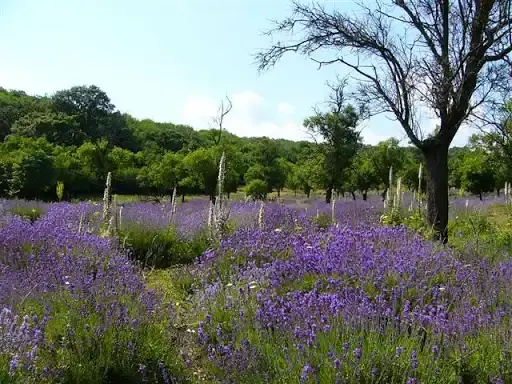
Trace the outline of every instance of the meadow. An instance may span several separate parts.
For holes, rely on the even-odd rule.
[[[377,195],[365,201],[338,200],[331,206],[318,200],[286,197],[282,202],[225,201],[227,217],[223,238],[212,241],[208,199],[195,199],[178,205],[130,202],[118,206],[117,229],[107,237],[102,229],[102,205],[98,203],[46,203],[7,199],[0,202],[0,383],[454,383],[512,383],[511,332],[512,210],[499,199],[451,199],[450,243],[447,247],[425,240],[404,200],[402,214],[407,225],[381,225],[384,209]]]

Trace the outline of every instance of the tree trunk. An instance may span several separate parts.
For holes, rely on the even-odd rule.
[[[326,190],[325,201],[328,205],[331,202],[333,189],[334,188],[330,187]]]
[[[277,197],[280,197],[280,194],[281,190],[279,189],[277,189]]]
[[[354,191],[351,191],[352,199],[355,200],[356,200],[356,195]]]
[[[310,196],[310,191],[308,190],[306,194],[306,195],[309,200]]]
[[[362,197],[363,201],[367,201],[367,191],[363,191],[365,192],[362,192]]]
[[[386,199],[386,196],[388,188],[385,188],[381,195],[381,196],[383,203]]]
[[[480,201],[483,201],[482,191],[479,192],[479,197]]]
[[[448,239],[448,153],[449,143],[441,144],[436,143],[423,148],[423,153],[426,162],[427,196],[427,220],[429,227],[433,228],[435,232],[435,238],[443,243],[447,243]]]
[[[500,197],[500,188],[496,188],[496,191],[497,197]]]
[[[181,198],[182,203],[185,203],[185,193],[182,193]]]
[[[297,191],[295,188],[294,193],[295,198],[297,195]]]

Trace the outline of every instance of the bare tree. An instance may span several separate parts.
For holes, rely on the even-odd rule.
[[[216,130],[216,132],[212,132],[212,134],[215,145],[219,145],[222,135],[224,119],[229,113],[232,109],[232,103],[230,98],[226,95],[227,104],[225,105],[223,99],[221,102],[218,109],[217,114],[212,121],[211,128]]]
[[[480,107],[493,100],[504,87],[510,87],[510,55],[512,51],[512,31],[511,0],[376,0],[371,7],[358,3],[359,12],[350,14],[328,9],[317,3],[305,6],[294,0],[292,16],[277,23],[267,34],[273,36],[279,33],[293,33],[294,40],[280,41],[255,56],[260,71],[272,68],[288,51],[310,56],[320,66],[338,63],[350,69],[358,82],[357,98],[370,108],[372,114],[386,112],[392,114],[401,125],[412,143],[421,150],[426,160],[428,219],[442,241],[447,241],[448,206],[448,149],[461,124]],[[420,129],[420,113],[423,105],[435,112],[440,121],[440,129],[433,134],[424,137]],[[334,54],[329,60],[320,57],[320,52],[328,50]]]

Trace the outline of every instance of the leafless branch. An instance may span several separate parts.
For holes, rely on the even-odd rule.
[[[293,39],[282,39],[255,56],[260,71],[270,68],[289,52],[306,55],[318,64],[318,68],[338,64],[350,69],[358,82],[357,100],[369,107],[369,115],[380,113],[392,113],[413,143],[421,149],[439,145],[448,146],[461,125],[478,111],[493,103],[499,93],[512,90],[512,17],[510,0],[378,0],[370,6],[358,3],[361,12],[351,14],[335,10],[327,10],[322,4],[316,3],[305,5],[295,0],[291,17],[275,23],[275,27],[266,33],[271,37],[289,32]],[[418,113],[423,108],[428,108],[435,112],[441,123],[436,133],[425,138],[421,131]],[[324,52],[332,52],[332,57],[325,57]]]
[[[217,114],[212,120],[211,128],[217,130],[215,134],[212,133],[215,145],[219,144],[222,136],[222,132],[224,128],[223,126],[224,122],[224,118],[231,112],[232,108],[232,102],[230,98],[226,95],[227,104],[225,105],[223,99],[221,102],[218,109]]]

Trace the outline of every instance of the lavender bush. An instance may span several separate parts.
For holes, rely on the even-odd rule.
[[[235,383],[512,383],[511,336],[512,295],[509,289],[512,277],[510,207],[460,198],[452,200],[451,247],[430,242],[400,221],[414,228],[415,210],[410,211],[411,197],[406,194],[395,199],[395,212],[400,220],[392,225],[381,224],[386,212],[380,197],[369,197],[368,201],[339,199],[331,206],[315,200],[288,201],[284,204],[223,201],[224,222],[222,236],[210,238],[208,225],[209,201],[200,198],[184,204],[127,203],[113,208],[119,215],[108,236],[104,236],[105,221],[102,204],[41,203],[1,201],[0,218],[0,382],[163,383],[188,382]],[[24,210],[41,209],[41,216],[30,220],[23,216]],[[151,269],[177,263],[189,264],[158,271]],[[149,258],[157,254],[161,264]]]
[[[0,381],[25,383],[64,382],[94,383],[126,380],[122,382],[141,382],[143,376],[161,378],[163,369],[170,375],[180,375],[179,357],[172,346],[173,330],[169,323],[172,318],[172,308],[165,305],[156,293],[147,289],[139,271],[115,245],[115,240],[75,231],[77,223],[66,223],[52,213],[52,207],[48,214],[33,223],[16,216],[10,217],[0,230],[0,304],[2,308],[0,318]],[[139,364],[147,368],[141,372]]]

